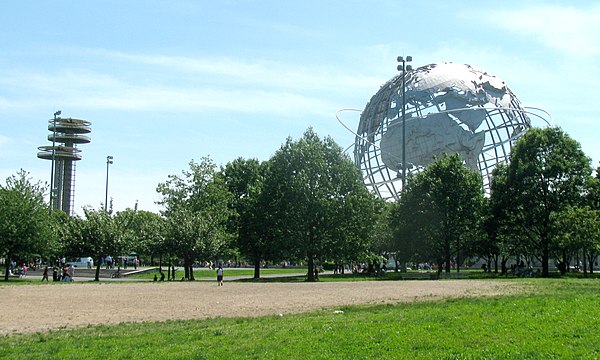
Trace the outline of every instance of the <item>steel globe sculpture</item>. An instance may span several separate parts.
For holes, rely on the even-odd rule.
[[[360,117],[358,128],[355,134],[354,153],[355,164],[362,170],[365,183],[370,190],[387,200],[398,199],[402,191],[404,171],[409,182],[410,175],[419,172],[443,153],[458,153],[468,167],[481,173],[483,180],[482,187],[488,191],[493,169],[500,163],[508,162],[511,145],[531,127],[530,115],[540,116],[525,109],[517,98],[501,79],[465,64],[439,63],[404,71],[390,80],[370,99]]]

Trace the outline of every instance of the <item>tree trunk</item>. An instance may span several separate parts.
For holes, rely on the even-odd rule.
[[[190,274],[189,280],[194,281],[195,281],[195,279],[193,269],[193,261],[190,261],[189,264],[190,264],[189,267],[189,276]]]
[[[456,255],[456,272],[459,273],[460,271],[460,242],[459,237],[457,237],[456,246],[457,246]]]
[[[94,281],[99,281],[99,277],[101,265],[101,258],[98,258],[98,260],[96,266],[95,276]]]
[[[451,269],[450,262],[451,264],[450,244],[450,240],[446,239],[444,247],[445,265],[445,271],[446,273],[450,273]]]
[[[542,257],[542,276],[544,277],[548,277],[549,275],[549,248],[548,241],[544,240],[543,250]]]
[[[4,280],[7,281],[9,280],[9,272],[11,260],[10,254],[9,253],[5,259],[5,273]]]
[[[190,280],[190,276],[189,269],[190,271],[189,265],[189,261],[187,257],[185,257],[184,260],[184,277],[186,280]]]
[[[254,279],[259,279],[260,277],[260,258],[256,257],[254,259]]]
[[[309,256],[308,259],[308,276],[307,281],[310,282],[314,282],[316,281],[315,274],[315,267],[314,258],[311,256]]]
[[[589,271],[590,275],[593,275],[594,267],[595,254],[597,254],[593,251],[591,251],[588,253],[588,257]]]
[[[562,256],[562,260],[560,264],[559,265],[559,270],[561,274],[562,275],[563,275],[567,272],[569,267],[568,258],[566,251],[563,250]]]
[[[507,268],[506,263],[507,265],[508,258],[507,256],[503,256],[502,258],[501,265],[501,275],[505,275],[507,272]]]

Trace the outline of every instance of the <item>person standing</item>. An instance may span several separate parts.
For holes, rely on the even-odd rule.
[[[218,286],[223,286],[223,269],[221,265],[219,265],[216,272],[217,272],[217,278]]]

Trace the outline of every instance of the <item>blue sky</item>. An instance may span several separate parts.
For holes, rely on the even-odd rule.
[[[137,200],[141,209],[158,211],[156,185],[187,168],[190,160],[209,156],[220,166],[238,157],[268,159],[288,137],[298,138],[309,126],[322,136],[331,135],[343,148],[352,144],[354,138],[334,117],[340,108],[363,108],[380,86],[396,74],[396,55],[413,55],[413,66],[445,61],[470,64],[503,79],[525,106],[542,108],[551,114],[553,122],[578,141],[596,168],[600,160],[600,111],[597,99],[600,89],[600,3],[594,1],[446,1],[226,1],[40,1],[2,1],[0,13],[0,182],[22,168],[30,172],[34,180],[50,181],[50,162],[37,159],[37,146],[48,145],[47,120],[59,109],[63,116],[92,121],[92,143],[80,146],[84,154],[76,169],[75,211],[80,213],[83,205],[98,207],[105,199],[106,155],[115,157],[110,169],[109,194],[117,211],[133,206]],[[352,128],[358,124],[358,113],[343,113],[343,121]]]

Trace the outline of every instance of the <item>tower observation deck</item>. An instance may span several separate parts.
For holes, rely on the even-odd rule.
[[[75,181],[75,162],[82,159],[81,151],[76,145],[89,143],[91,139],[88,135],[91,131],[91,122],[84,120],[69,118],[63,118],[58,117],[48,120],[48,130],[52,133],[48,135],[48,140],[52,142],[52,145],[38,147],[39,152],[36,157],[46,160],[52,160],[51,179],[52,186],[51,193],[51,205],[53,209],[62,210],[69,215],[71,215],[73,206]]]

